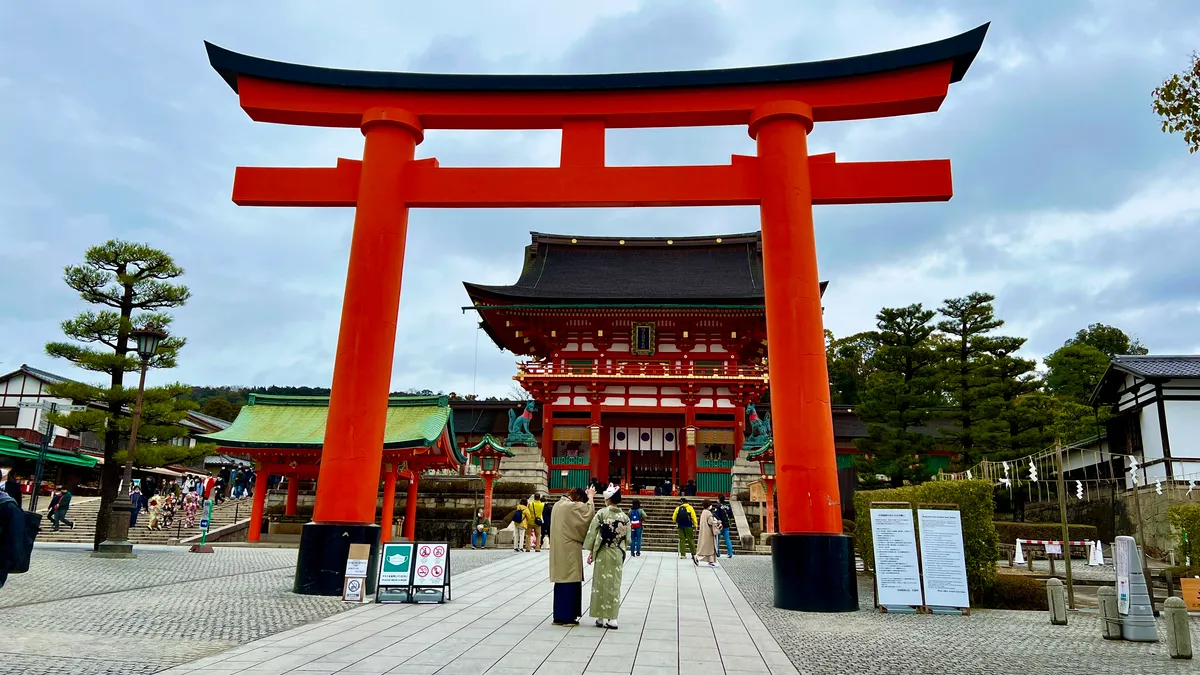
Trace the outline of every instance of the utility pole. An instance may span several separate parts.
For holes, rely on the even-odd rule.
[[[1062,454],[1061,441],[1055,440],[1055,451],[1057,466],[1057,487],[1062,529],[1064,558],[1066,573],[1068,604],[1069,609],[1075,609],[1075,599],[1074,595],[1072,565],[1070,550],[1070,541],[1064,482],[1064,467]]]

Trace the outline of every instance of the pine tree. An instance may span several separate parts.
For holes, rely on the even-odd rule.
[[[837,339],[827,329],[826,333],[828,369],[831,389],[831,402],[835,404],[848,405],[858,405],[872,370],[871,364],[873,356],[878,348],[878,336],[873,332],[865,332],[852,335],[845,338]]]
[[[1037,429],[1048,421],[1038,410],[1021,404],[1041,389],[1041,382],[1036,373],[1036,361],[1014,356],[1026,342],[1025,338],[1000,336],[991,338],[987,347],[988,367],[994,383],[996,396],[990,399],[984,409],[988,416],[1000,423],[988,438],[990,449],[997,454],[991,459],[1000,460],[1021,456],[1029,451],[1044,448],[1044,437]]]
[[[996,432],[993,400],[997,395],[994,377],[988,365],[987,353],[992,344],[988,333],[1003,325],[1003,321],[995,317],[993,304],[995,297],[991,294],[976,292],[964,297],[947,299],[938,311],[946,318],[936,326],[949,340],[943,349],[944,382],[951,408],[947,416],[958,422],[957,427],[944,431],[945,435],[953,439],[963,453],[963,463],[968,466],[975,464],[980,454],[980,446],[985,448]]]
[[[873,369],[855,412],[867,425],[868,437],[856,440],[856,446],[865,455],[858,460],[860,471],[869,475],[884,474],[893,486],[902,486],[905,480],[918,483],[929,476],[921,464],[921,456],[933,447],[934,438],[923,431],[938,403],[937,372],[938,354],[931,344],[934,327],[931,322],[936,313],[915,304],[902,308],[883,308],[877,316],[878,347],[870,362]]]
[[[94,542],[96,546],[105,539],[111,508],[121,480],[125,446],[130,426],[129,412],[136,398],[136,387],[124,387],[125,375],[139,372],[140,362],[130,335],[135,326],[151,325],[167,328],[172,318],[161,310],[184,305],[190,296],[188,288],[171,282],[184,274],[167,253],[145,245],[113,240],[86,250],[84,265],[66,267],[63,279],[86,302],[104,307],[98,311],[87,311],[61,323],[62,331],[72,342],[49,342],[45,349],[50,356],[67,360],[82,369],[107,375],[109,381],[100,387],[71,381],[50,387],[52,395],[103,404],[104,410],[89,410],[56,417],[53,422],[74,430],[89,430],[104,434],[104,462],[101,473],[101,500]],[[181,398],[190,388],[174,385],[145,390],[140,438],[148,441],[136,450],[147,464],[190,454],[192,449],[169,445],[171,440],[186,435],[186,430],[176,424],[194,404]],[[175,336],[163,340],[148,367],[158,369],[174,367],[185,339]]]

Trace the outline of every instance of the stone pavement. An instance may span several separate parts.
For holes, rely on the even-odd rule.
[[[443,605],[371,605],[266,638],[233,650],[172,669],[168,673],[347,673],[549,675],[618,673],[643,675],[796,674],[795,668],[723,571],[694,566],[672,554],[651,553],[627,560],[623,581],[624,596],[618,631],[597,628],[588,620],[572,629],[551,626],[552,585],[547,581],[547,554],[509,554],[510,558],[460,576],[455,580],[453,600]],[[590,567],[584,587],[585,611],[590,591]]]
[[[10,576],[0,595],[0,670],[33,675],[45,674],[153,673],[348,609],[339,599],[296,595],[290,592],[296,557],[295,549],[218,548],[214,554],[191,554],[181,547],[137,546],[137,560],[109,560],[89,558],[90,545],[37,544],[29,573]],[[502,557],[504,553],[466,551],[452,558],[452,567],[457,573]]]
[[[975,610],[968,616],[882,614],[874,610],[871,578],[860,574],[860,612],[838,614],[812,614],[779,610],[772,606],[771,558],[740,556],[731,561],[721,560],[726,572],[802,673],[865,675],[869,673],[916,675],[930,674],[1039,675],[1116,675],[1200,673],[1195,661],[1174,661],[1168,657],[1161,619],[1159,625],[1160,643],[1138,643],[1102,640],[1098,617],[1094,614],[1070,613],[1068,626],[1050,626],[1048,612]],[[1200,645],[1200,618],[1192,618],[1193,644]]]

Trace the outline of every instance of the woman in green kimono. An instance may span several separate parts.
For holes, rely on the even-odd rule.
[[[587,564],[595,564],[592,585],[590,615],[596,619],[595,626],[618,629],[617,619],[619,610],[622,579],[622,569],[630,536],[630,518],[620,509],[621,495],[617,487],[611,485],[604,493],[606,507],[598,511],[592,520],[583,547],[588,553]]]

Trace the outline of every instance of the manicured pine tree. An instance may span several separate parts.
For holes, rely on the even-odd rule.
[[[101,386],[69,381],[50,386],[50,394],[104,407],[51,417],[55,424],[74,430],[88,430],[104,435],[104,462],[101,473],[101,500],[94,542],[96,546],[106,538],[111,508],[121,480],[140,363],[131,334],[135,327],[153,325],[161,329],[168,326],[172,318],[161,310],[182,306],[191,295],[187,287],[172,282],[184,274],[168,254],[145,245],[114,240],[87,249],[84,264],[65,268],[64,280],[85,302],[102,307],[99,311],[86,311],[60,324],[69,342],[49,342],[45,349],[50,356],[64,359],[85,370],[106,375],[108,381]],[[186,436],[187,430],[177,424],[195,404],[183,398],[191,387],[175,385],[147,389],[143,398],[143,414],[139,435],[137,462],[154,465],[203,455],[211,446],[207,444],[193,448],[171,445],[170,440]],[[154,369],[173,368],[185,340],[177,335],[164,339],[148,366]],[[135,386],[125,386],[125,374],[133,376]]]
[[[939,402],[939,392],[937,384],[939,355],[930,342],[935,329],[931,322],[936,313],[916,304],[901,308],[883,308],[877,316],[877,348],[869,363],[873,369],[855,412],[867,425],[867,438],[855,440],[856,445],[863,454],[858,460],[859,471],[870,476],[885,474],[892,486],[901,486],[906,481],[919,482],[928,478],[928,471],[922,466],[922,456],[933,447],[934,438],[924,429]]]
[[[1044,447],[1046,439],[1042,430],[1053,418],[1036,405],[1037,401],[1031,398],[1041,390],[1042,383],[1036,372],[1036,361],[1015,356],[1026,342],[1025,338],[998,336],[990,339],[986,352],[988,368],[995,387],[995,396],[987,400],[985,412],[1000,423],[989,436],[989,459],[996,460],[1010,459]]]
[[[988,445],[994,442],[998,426],[996,421],[994,400],[998,395],[994,372],[989,366],[988,351],[992,345],[991,331],[1003,325],[1003,321],[995,317],[993,304],[995,297],[991,294],[975,292],[963,297],[946,299],[939,311],[944,318],[936,327],[948,338],[940,351],[944,360],[941,364],[949,407],[946,416],[957,422],[957,426],[943,431],[961,450],[965,467],[974,465]]]
[[[831,402],[835,404],[848,405],[856,405],[860,403],[862,395],[867,386],[867,381],[872,371],[872,358],[878,348],[878,340],[875,332],[862,332],[837,340],[830,331],[826,330],[827,357],[831,391]]]

